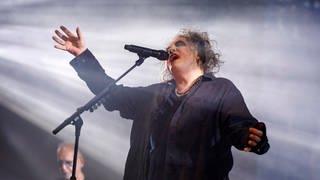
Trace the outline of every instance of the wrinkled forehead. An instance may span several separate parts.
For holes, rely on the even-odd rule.
[[[71,148],[63,148],[58,152],[57,157],[58,155],[58,159],[63,160],[72,160],[73,158],[73,149]]]

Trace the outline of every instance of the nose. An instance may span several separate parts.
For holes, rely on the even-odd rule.
[[[68,171],[68,167],[64,164],[63,165],[62,163],[61,168],[63,172],[67,172]]]
[[[176,51],[176,47],[172,47],[170,48],[168,53],[170,54]]]
[[[67,174],[71,172],[72,168],[68,165],[64,163],[62,165],[61,163],[60,169],[61,167],[61,171],[65,174]]]

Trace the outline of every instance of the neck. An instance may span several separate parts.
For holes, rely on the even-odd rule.
[[[176,84],[176,91],[180,94],[184,94],[188,92],[196,82],[200,76],[201,76],[204,74],[203,70],[200,69],[196,69],[196,70],[185,72],[181,73],[183,72],[173,74]]]

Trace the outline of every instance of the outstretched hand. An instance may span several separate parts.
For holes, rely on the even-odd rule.
[[[77,56],[81,54],[82,52],[86,50],[86,48],[82,34],[79,27],[76,28],[76,31],[77,35],[74,34],[65,27],[64,26],[60,26],[60,28],[63,32],[62,34],[59,30],[55,30],[56,35],[52,36],[52,39],[57,43],[54,47],[62,50],[67,51],[75,56]]]
[[[250,152],[252,149],[253,148],[260,142],[263,135],[263,131],[260,130],[252,127],[253,128],[249,128],[249,138],[247,144],[247,145],[244,149],[245,152]]]

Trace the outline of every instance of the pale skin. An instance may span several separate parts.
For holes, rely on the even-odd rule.
[[[176,82],[176,88],[178,92],[184,92],[190,88],[193,84],[196,79],[204,74],[204,71],[197,62],[196,60],[197,56],[197,51],[191,48],[191,46],[184,38],[180,37],[175,37],[168,47],[167,50],[169,54],[169,60],[167,61],[167,65],[170,66],[172,74]],[[176,46],[176,42],[181,42],[186,44],[184,45],[180,43],[180,45]]]
[[[198,77],[204,75],[204,70],[200,66],[197,60],[198,56],[198,53],[186,39],[182,37],[175,37],[169,45],[167,49],[169,54],[169,59],[167,60],[167,64],[171,70],[173,78],[176,82],[176,91],[182,93],[186,91],[191,87]],[[66,51],[76,56],[80,55],[84,51],[87,49],[85,45],[84,39],[79,27],[76,28],[76,34],[73,33],[64,26],[60,26],[61,32],[59,30],[55,30],[56,36],[51,37],[58,44],[53,47],[58,49]],[[254,128],[249,128],[249,138],[247,146],[243,150],[246,152],[250,152],[252,148],[256,146],[261,140],[263,133],[261,130]],[[178,44],[178,41],[185,42]]]
[[[59,168],[61,173],[64,177],[67,180],[69,180],[72,175],[73,160],[73,156],[74,150],[73,144],[61,144],[57,150],[57,159],[59,163]],[[77,179],[78,180],[84,180],[85,178],[82,168],[84,167],[84,160],[81,154],[78,152],[77,164],[76,169],[75,175]]]

